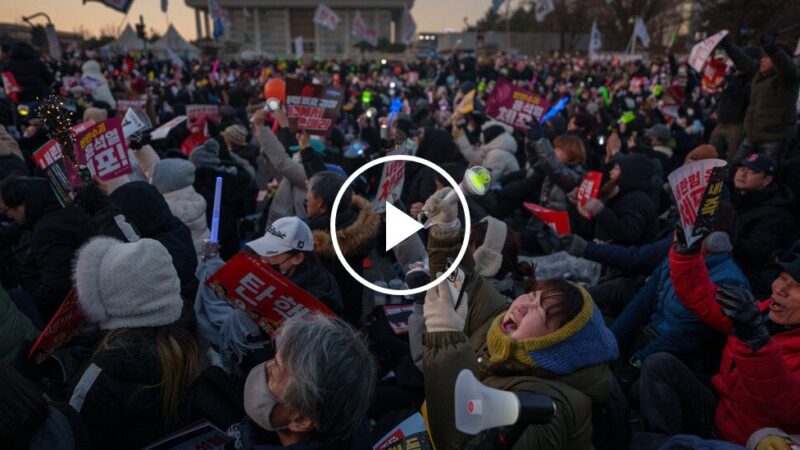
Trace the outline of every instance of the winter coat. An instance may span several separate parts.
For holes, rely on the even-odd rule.
[[[786,188],[775,181],[765,188],[759,191],[742,194],[733,188],[731,198],[736,214],[736,230],[734,243],[734,257],[747,275],[751,277],[759,272],[768,260],[771,253],[775,250],[785,248],[798,237],[798,220],[793,214],[795,206],[795,196]]]
[[[17,142],[6,130],[4,126],[0,125],[0,181],[12,174],[23,175],[27,175],[29,171],[25,161],[24,156]]]
[[[71,273],[72,264],[76,251],[96,232],[89,216],[79,208],[74,206],[62,208],[58,202],[47,179],[33,177],[29,180],[25,198],[25,232],[15,250],[21,285],[31,296],[44,321],[48,322],[69,292],[72,286]]]
[[[242,450],[280,450],[286,448],[293,450],[370,450],[372,446],[366,421],[348,438],[324,442],[314,439],[297,443],[288,447],[283,447],[277,438],[276,434],[262,429],[248,418],[239,423],[234,425],[228,430],[228,434],[236,439],[235,448]]]
[[[586,175],[586,171],[582,164],[578,163],[563,164],[557,160],[555,153],[549,140],[542,138],[535,144],[535,150],[539,159],[534,168],[546,174],[540,192],[540,206],[560,211],[566,211],[569,203],[566,195],[579,186]]]
[[[748,106],[748,102],[750,95],[750,88],[751,76],[740,72],[734,74],[726,77],[726,86],[720,94],[718,100],[717,114],[719,124],[727,124],[740,125],[744,122]]]
[[[658,336],[643,348],[636,351],[635,355],[639,360],[643,360],[652,354],[659,352],[666,352],[678,356],[688,355],[700,349],[715,337],[716,333],[685,307],[677,296],[670,277],[669,259],[664,259],[662,263],[644,285],[629,302],[610,328],[616,337],[621,346],[632,343],[640,327],[647,326]],[[735,263],[729,253],[725,253],[710,256],[704,260],[711,280],[716,284],[737,285],[750,288],[744,275]]]
[[[628,247],[611,244],[601,244],[593,242],[588,242],[583,258],[591,260],[612,268],[626,272],[647,275],[651,274],[667,256],[674,237],[670,235],[658,241],[640,246]]]
[[[422,158],[441,166],[454,161],[458,158],[458,150],[452,138],[447,132],[436,128],[426,128],[421,142],[414,156]],[[435,172],[428,167],[418,164],[406,164],[405,171],[405,180],[402,197],[404,204],[408,206],[417,202],[423,203],[436,191]]]
[[[773,335],[765,346],[754,352],[743,342],[731,334],[733,327],[732,323],[722,312],[716,301],[716,284],[710,280],[701,255],[682,255],[671,251],[670,256],[671,275],[676,293],[686,307],[704,322],[718,331],[729,336],[723,352],[719,373],[711,380],[719,399],[715,415],[715,428],[720,437],[743,446],[752,433],[764,427],[778,427],[791,434],[800,433],[800,328],[785,329]],[[769,308],[772,299],[759,302],[759,308],[763,312]]]
[[[198,284],[195,274],[197,266],[197,258],[190,230],[181,221],[172,214],[162,195],[158,192],[156,188],[143,181],[137,181],[123,185],[111,194],[111,200],[118,206],[125,216],[137,229],[141,237],[154,239],[163,244],[170,254],[181,283],[181,294],[184,299],[194,299]]]
[[[51,86],[55,80],[53,75],[46,64],[41,60],[35,51],[29,44],[22,42],[17,42],[11,47],[8,59],[3,62],[1,72],[10,71],[22,90],[18,97],[20,102],[33,102],[38,99],[42,99],[52,93]]]
[[[81,450],[87,448],[89,443],[85,425],[75,410],[65,403],[52,403],[49,407],[50,413],[43,423],[32,436],[28,450]]]
[[[85,421],[93,449],[139,449],[187,425],[185,406],[180,406],[176,423],[165,425],[162,413],[162,400],[159,390],[162,374],[155,342],[155,328],[130,329],[125,346],[98,350],[75,386],[69,403]]]
[[[0,287],[0,362],[10,363],[14,361],[25,342],[33,343],[38,336],[39,332],[26,315],[19,311],[5,290]]]
[[[735,64],[737,69],[752,77],[749,101],[744,123],[746,137],[750,143],[758,143],[768,141],[793,139],[796,135],[797,125],[796,99],[800,90],[800,77],[797,66],[790,56],[784,50],[779,50],[769,56],[775,68],[765,73],[759,71],[760,61],[750,58],[738,47],[731,45],[725,49]]]
[[[651,242],[655,239],[658,230],[657,213],[651,197],[648,193],[652,186],[653,165],[644,155],[630,154],[618,159],[616,163],[621,166],[622,172],[618,186],[620,191],[608,201],[600,213],[593,217],[595,238],[601,241],[624,245],[639,245]]]
[[[518,449],[560,449],[565,448],[592,449],[592,404],[602,403],[610,393],[613,379],[607,364],[597,364],[564,375],[544,374],[542,370],[530,367],[505,376],[489,372],[489,356],[487,352],[487,334],[493,321],[508,308],[507,300],[475,271],[472,256],[467,252],[461,264],[469,273],[465,282],[469,305],[464,331],[429,332],[423,336],[425,348],[423,358],[426,397],[430,424],[429,430],[437,450],[472,448],[476,443],[471,437],[455,429],[454,390],[455,380],[462,369],[470,369],[487,386],[500,390],[541,394],[551,397],[556,404],[556,415],[548,425],[530,425],[513,448]],[[448,259],[456,255],[461,244],[462,235],[437,237],[432,234],[429,239],[430,273],[443,272]],[[539,376],[532,375],[535,370],[540,372]]]
[[[171,213],[187,226],[191,232],[194,243],[195,251],[199,255],[202,249],[202,242],[209,238],[210,232],[207,225],[206,214],[206,203],[202,196],[199,195],[193,186],[189,185],[179,190],[163,194]]]
[[[341,251],[351,268],[361,275],[363,271],[363,261],[369,254],[375,246],[378,233],[382,226],[381,217],[372,211],[373,205],[365,198],[358,196],[353,196],[351,206],[340,211],[337,215],[337,238]],[[325,213],[309,220],[309,225],[312,230],[314,239],[314,253],[319,259],[325,269],[332,274],[337,281],[344,301],[344,310],[343,317],[352,324],[357,326],[361,323],[363,286],[347,272],[334,251],[330,231],[330,213]]]
[[[116,109],[116,101],[109,87],[108,81],[103,74],[100,64],[96,61],[92,60],[87,60],[82,66],[81,83],[90,86],[91,95],[94,100],[108,104],[111,109]]]
[[[462,135],[456,139],[456,143],[461,153],[467,161],[469,166],[482,166],[488,169],[492,176],[492,180],[497,180],[506,175],[520,169],[516,154],[518,148],[517,143],[510,131],[506,131],[487,143],[483,143],[476,149],[469,141],[466,135]],[[492,124],[497,124],[497,122],[487,122],[484,126]]]

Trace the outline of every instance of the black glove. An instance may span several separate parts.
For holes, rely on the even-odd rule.
[[[770,29],[767,34],[762,37],[760,41],[760,45],[767,55],[772,55],[777,51],[776,40],[778,33],[776,29]]]
[[[588,244],[586,240],[581,237],[581,236],[573,234],[567,234],[560,237],[559,240],[561,244],[564,251],[573,256],[578,257],[583,257],[585,253]]]
[[[716,301],[721,306],[723,314],[732,321],[734,328],[734,335],[748,345],[752,351],[756,351],[768,343],[770,338],[769,333],[763,322],[763,317],[751,292],[746,287],[731,285],[717,286],[717,294]]]
[[[543,137],[544,137],[544,131],[541,125],[538,120],[534,117],[532,117],[527,134],[528,143],[533,144]]]
[[[675,226],[675,241],[673,244],[674,251],[679,254],[688,255],[696,254],[700,251],[703,240],[708,233],[702,233],[703,237],[694,242],[691,246],[688,246],[683,228],[679,221]]]

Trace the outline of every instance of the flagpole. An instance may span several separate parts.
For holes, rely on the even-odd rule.
[[[510,24],[511,12],[511,0],[506,0],[506,33],[507,47],[507,51],[510,55],[511,47]]]

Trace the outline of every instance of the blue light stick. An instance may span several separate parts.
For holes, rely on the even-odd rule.
[[[216,180],[215,193],[213,211],[211,224],[210,241],[213,243],[218,243],[219,226],[220,216],[220,206],[222,191],[222,184],[223,182],[222,177],[217,177]]]
[[[569,101],[569,96],[562,98],[541,118],[543,119],[539,122],[542,124],[546,123],[550,119],[564,109],[566,105]]]

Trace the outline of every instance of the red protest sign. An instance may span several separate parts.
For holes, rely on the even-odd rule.
[[[32,158],[34,162],[46,175],[61,206],[71,205],[76,197],[75,190],[83,186],[80,176],[72,163],[63,156],[60,145],[54,140],[50,140],[41,147],[33,154]]]
[[[294,79],[287,79],[286,84],[286,96],[287,116],[290,122],[290,129],[294,132],[305,130],[311,134],[326,135],[337,119],[343,102],[343,94],[341,90],[334,87],[310,84]]]
[[[68,294],[55,314],[31,347],[28,354],[29,359],[36,355],[36,362],[40,363],[45,359],[51,355],[53,351],[63,346],[73,337],[79,334],[79,328],[86,318],[80,308],[77,295],[77,291],[74,287]]]
[[[492,93],[486,102],[484,111],[487,116],[511,126],[520,131],[527,130],[533,117],[540,120],[550,107],[549,103],[541,97],[531,92],[515,86],[511,83],[504,79],[499,79]]]
[[[724,78],[727,67],[725,63],[717,59],[710,59],[705,66],[703,71],[702,86],[703,92],[713,94],[717,93],[720,89],[720,87]]]
[[[197,120],[202,116],[209,116],[218,121],[220,117],[218,106],[209,104],[192,104],[186,106],[186,114],[188,118],[187,127],[190,127],[195,124]]]
[[[558,211],[546,208],[536,204],[528,202],[523,203],[523,205],[541,220],[550,226],[560,235],[568,234],[571,232],[568,214],[566,211]]]
[[[700,238],[692,234],[697,217],[698,211],[714,168],[723,166],[727,164],[724,160],[714,159],[708,159],[694,162],[683,166],[671,173],[668,177],[669,182],[676,200],[683,230],[689,246]]]
[[[76,138],[76,163],[80,165],[86,165],[91,173],[103,181],[107,181],[132,172],[132,166],[129,158],[127,146],[122,129],[120,118],[112,118],[96,124],[78,134]]]
[[[8,71],[0,73],[0,79],[2,81],[6,94],[13,103],[18,103],[18,94],[22,93],[22,89],[21,87],[15,78],[12,72]]]
[[[597,198],[602,181],[603,175],[601,172],[595,171],[589,171],[577,190],[577,196],[579,205],[584,206],[589,198]]]
[[[296,316],[303,316],[315,312],[321,312],[327,315],[334,315],[324,304],[265,264],[256,256],[242,252],[235,256],[206,281],[205,285],[221,299],[228,301],[235,307],[244,311],[269,334],[273,334],[286,319]]]

